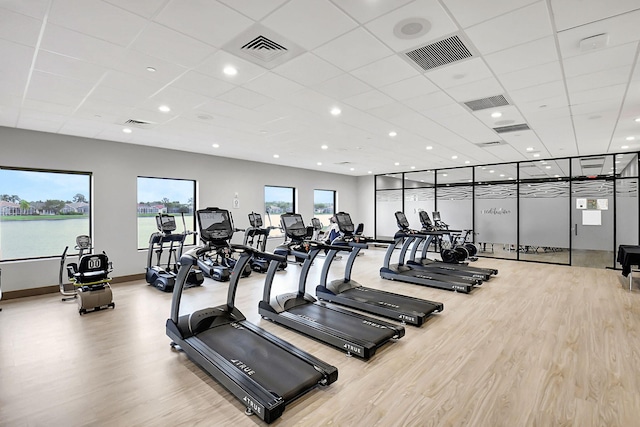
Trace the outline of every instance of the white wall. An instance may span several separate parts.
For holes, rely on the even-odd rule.
[[[247,214],[253,210],[261,212],[264,205],[264,185],[288,186],[297,188],[297,210],[308,223],[313,216],[313,189],[326,189],[338,191],[339,209],[351,213],[355,221],[373,224],[373,187],[367,179],[273,165],[122,143],[0,127],[0,166],[93,172],[93,241],[97,251],[105,250],[114,264],[114,277],[143,273],[146,262],[146,251],[137,251],[137,176],[196,179],[198,187],[198,207],[217,206],[232,210],[237,227],[248,227]],[[1,262],[3,292],[53,285],[57,283],[59,258],[42,260]],[[234,193],[238,193],[240,209],[231,209]],[[241,242],[243,237],[239,233],[233,242]],[[268,248],[272,249],[279,240],[270,244]]]

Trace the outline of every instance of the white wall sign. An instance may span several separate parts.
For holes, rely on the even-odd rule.
[[[597,199],[597,208],[600,210],[608,210],[608,199]]]
[[[587,199],[576,199],[576,209],[586,209],[587,201]]]
[[[583,210],[582,213],[582,225],[590,225],[599,226],[602,224],[601,217],[601,210]]]

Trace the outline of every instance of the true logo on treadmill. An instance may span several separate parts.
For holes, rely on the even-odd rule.
[[[379,301],[379,304],[384,306],[396,308],[399,308],[399,306],[394,304],[388,303],[383,301]]]
[[[307,320],[314,322],[316,322],[316,320],[308,316],[304,315],[299,315],[299,317],[300,317]]]
[[[405,321],[415,322],[415,318],[410,316],[408,316],[401,314],[400,316],[399,314],[399,319]]]
[[[452,289],[455,290],[466,291],[466,288],[464,286],[456,285],[452,285]]]
[[[239,324],[235,322],[234,322],[230,324],[232,325],[231,326],[237,329],[240,329],[241,330],[245,328]]]
[[[367,320],[363,320],[362,323],[367,325],[372,326],[377,328],[386,329],[386,326],[375,323]]]
[[[248,408],[252,411],[257,414],[261,414],[262,409],[261,406],[249,397],[244,395],[243,400],[247,405]]]
[[[243,372],[248,376],[252,376],[256,372],[248,366],[243,362],[237,359],[232,359],[231,362],[232,363]]]
[[[362,350],[359,348],[350,344],[346,343],[343,346],[347,351],[356,353],[361,354]]]

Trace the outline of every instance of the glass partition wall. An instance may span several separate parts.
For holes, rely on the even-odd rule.
[[[640,245],[639,217],[640,213],[638,152],[546,160],[540,160],[492,165],[399,173],[376,176],[376,237],[389,239],[397,230],[393,213],[400,210],[405,212],[412,228],[421,229],[418,212],[425,209],[431,216],[433,211],[439,211],[443,221],[453,229],[474,231],[472,235],[480,256],[602,268],[620,267],[615,262],[617,246],[621,244]]]

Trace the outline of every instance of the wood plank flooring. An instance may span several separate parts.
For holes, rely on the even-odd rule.
[[[367,286],[443,302],[446,310],[432,317],[422,328],[406,326],[406,336],[380,349],[370,361],[363,361],[264,320],[256,313],[264,276],[256,273],[240,282],[236,303],[248,319],[340,369],[337,383],[313,391],[287,407],[275,426],[636,426],[640,424],[640,280],[629,293],[627,280],[618,271],[537,264],[484,258],[474,265],[499,268],[500,274],[468,295],[380,279],[378,273],[385,250],[372,248],[357,260],[352,278]],[[113,285],[115,309],[78,316],[75,302],[63,303],[57,294],[1,302],[0,323],[0,426],[252,426],[264,424],[257,417],[244,415],[244,406],[180,352],[171,349],[164,328],[172,296],[151,288],[141,281]],[[185,310],[221,304],[226,298],[227,283],[207,282],[202,287],[185,290]],[[291,264],[286,272],[278,273],[273,291],[279,293],[295,289],[299,267]],[[310,294],[318,280],[323,259],[318,259],[310,275]],[[339,276],[345,260],[333,264],[332,277]]]

